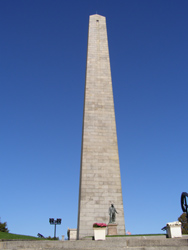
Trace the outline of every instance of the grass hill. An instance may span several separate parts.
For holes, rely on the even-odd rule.
[[[17,239],[22,240],[20,239],[27,240],[41,240],[41,238],[30,236],[25,235],[11,234],[13,233],[0,232],[0,240],[8,240]]]

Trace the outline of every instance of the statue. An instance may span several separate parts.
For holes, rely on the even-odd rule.
[[[185,212],[186,212],[187,222],[188,220],[188,204],[187,200],[188,196],[188,193],[184,192],[181,194],[181,203],[182,211]]]
[[[110,218],[109,223],[115,223],[116,216],[116,212],[118,215],[118,213],[115,208],[113,204],[111,204],[111,206],[109,208],[109,214]]]

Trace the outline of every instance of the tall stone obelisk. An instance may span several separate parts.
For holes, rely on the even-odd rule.
[[[77,233],[79,239],[84,237],[93,235],[93,223],[98,222],[109,223],[109,217],[108,210],[111,204],[113,203],[118,213],[116,217],[117,228],[118,234],[125,234],[124,214],[122,197],[122,193],[120,172],[117,139],[112,84],[107,35],[106,24],[106,18],[97,14],[90,16],[89,23],[87,58],[85,92],[84,112],[83,121],[82,147],[81,158],[80,181],[79,199],[78,224]]]

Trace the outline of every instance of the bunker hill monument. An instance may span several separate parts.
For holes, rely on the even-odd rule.
[[[79,199],[78,216],[77,236],[79,240],[84,237],[93,235],[93,223],[98,222],[109,223],[109,215],[108,208],[114,203],[118,213],[116,217],[117,229],[117,234],[125,234],[124,213],[123,206],[121,182],[118,149],[114,105],[109,55],[106,25],[106,18],[97,14],[90,16],[89,21],[88,43],[85,88],[84,112],[83,119],[82,146],[81,158],[80,177]]]

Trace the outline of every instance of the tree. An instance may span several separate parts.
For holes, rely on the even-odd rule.
[[[186,216],[186,213],[185,212],[183,213],[182,214],[178,219],[178,222],[179,220],[182,224],[182,234],[188,234],[188,220]]]
[[[46,239],[51,240],[59,240],[59,237],[55,237],[55,238],[50,236],[48,237],[46,237]]]
[[[6,222],[2,223],[0,220],[0,232],[7,232],[8,234],[9,231],[7,227],[7,223]]]

